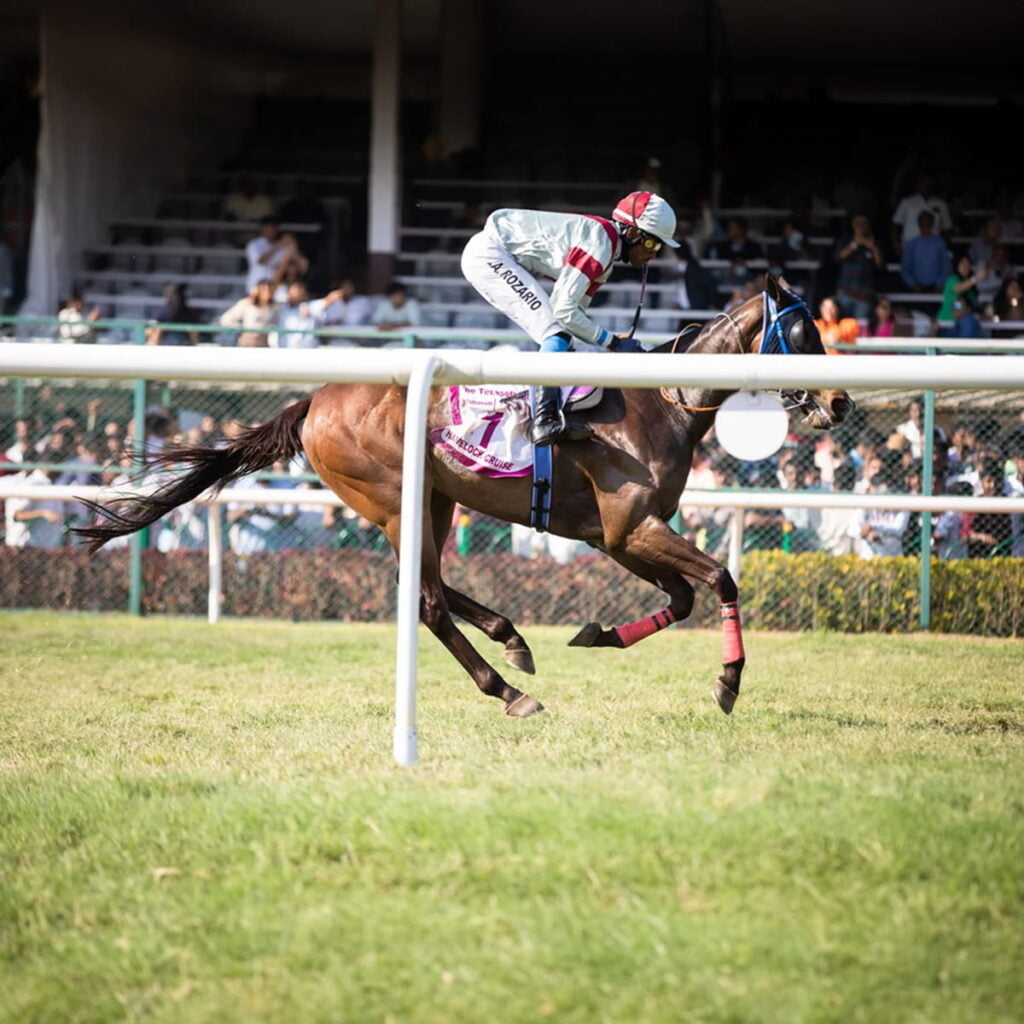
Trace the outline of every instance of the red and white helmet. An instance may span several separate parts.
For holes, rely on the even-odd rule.
[[[656,194],[648,191],[635,191],[621,199],[617,204],[612,214],[612,219],[620,223],[633,226],[657,238],[666,245],[672,248],[678,248],[680,244],[673,239],[677,225],[676,215],[668,202]]]

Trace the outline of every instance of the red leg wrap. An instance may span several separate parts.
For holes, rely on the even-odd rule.
[[[618,627],[615,630],[621,640],[624,647],[630,646],[675,622],[677,617],[667,608],[660,612],[641,620]]]
[[[740,621],[738,602],[721,604],[721,611],[723,634],[723,664],[728,664],[745,658]]]

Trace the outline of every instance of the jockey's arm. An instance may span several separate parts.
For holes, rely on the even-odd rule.
[[[550,302],[555,319],[562,328],[581,341],[606,347],[614,340],[614,334],[595,323],[585,312],[596,289],[595,281],[576,266],[566,264],[562,269],[552,289]]]

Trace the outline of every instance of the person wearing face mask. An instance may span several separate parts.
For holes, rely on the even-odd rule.
[[[835,258],[838,268],[835,293],[836,300],[844,314],[860,321],[868,321],[875,303],[877,276],[884,267],[884,259],[880,248],[875,239],[869,219],[864,214],[858,213],[851,218],[851,234],[836,251]]]
[[[587,311],[593,297],[609,277],[617,260],[643,272],[664,246],[679,247],[674,239],[677,223],[673,208],[661,197],[649,191],[634,191],[619,201],[609,219],[587,215],[518,209],[498,209],[489,215],[482,230],[467,242],[460,261],[463,274],[488,303],[518,325],[543,351],[568,352],[575,340],[609,350],[624,347],[623,340],[593,321]],[[536,447],[574,439],[572,430],[566,431],[559,387],[538,386],[531,438]],[[538,277],[554,280],[549,295],[537,281]]]

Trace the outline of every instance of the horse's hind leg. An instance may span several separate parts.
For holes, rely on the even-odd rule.
[[[527,643],[508,618],[494,611],[442,581],[443,593],[451,614],[456,615],[480,630],[491,640],[504,644],[506,661],[514,667],[528,674],[535,674],[534,658]],[[431,514],[434,543],[439,564],[442,557],[445,543],[450,532],[454,502],[436,491],[431,496]]]
[[[652,584],[668,594],[670,601],[667,607],[648,617],[619,626],[605,629],[597,622],[589,622],[569,642],[569,646],[626,648],[676,622],[682,621],[688,617],[692,609],[694,598],[693,588],[680,574],[628,555],[620,551],[607,552],[613,559],[634,575]]]
[[[503,678],[475,649],[455,624],[444,593],[444,586],[440,580],[438,555],[433,545],[425,544],[422,551],[420,616],[422,621],[468,673],[483,693],[503,701],[508,715],[515,717],[526,717],[545,709],[542,704],[509,684]],[[384,527],[384,531],[396,553],[399,551],[400,517],[396,515]]]

